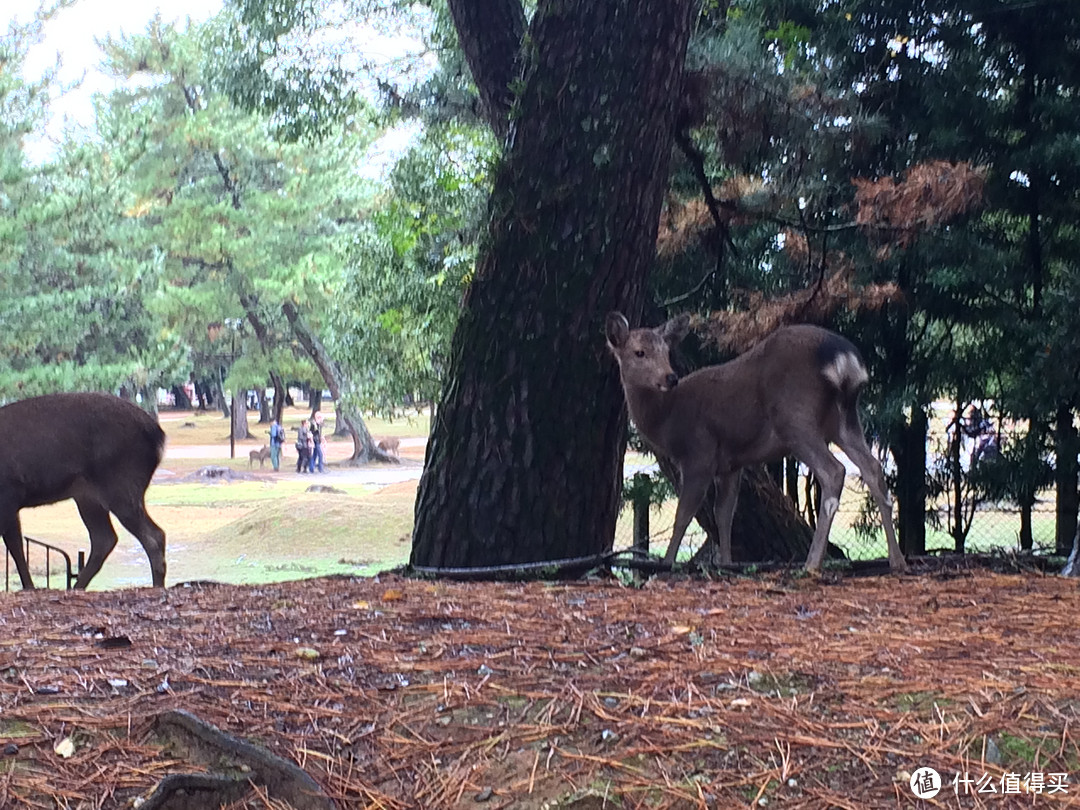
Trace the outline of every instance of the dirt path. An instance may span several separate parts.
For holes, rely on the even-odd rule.
[[[325,473],[305,474],[296,473],[296,451],[288,446],[278,472],[272,470],[268,461],[262,469],[255,465],[252,472],[269,476],[279,480],[304,480],[333,486],[339,484],[363,484],[382,485],[419,480],[423,469],[422,459],[426,443],[426,438],[406,438],[401,440],[402,459],[400,464],[375,463],[359,466],[340,466],[349,456],[353,445],[347,442],[330,442],[327,447],[328,468]],[[170,468],[170,461],[179,463],[175,465],[186,473],[194,462],[230,464],[228,444],[205,444],[201,445],[168,445],[158,478],[168,479],[178,473]],[[249,451],[257,448],[250,442],[236,445],[236,460],[247,459]]]

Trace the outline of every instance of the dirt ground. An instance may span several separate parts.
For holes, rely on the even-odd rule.
[[[1080,593],[1076,582],[1050,577],[955,572],[902,578],[762,578],[715,581],[656,579],[637,589],[609,579],[578,583],[466,584],[412,580],[334,578],[255,586],[198,586],[91,593],[0,593],[0,808],[121,808],[150,793],[166,774],[227,769],[228,761],[196,761],[155,735],[154,718],[180,708],[237,737],[264,747],[303,768],[340,808],[793,808],[1052,807],[1080,805],[1080,750],[1073,735],[1080,718]],[[272,785],[256,783],[232,808],[288,808]],[[909,782],[922,766],[936,768],[946,785],[935,798],[916,799]]]

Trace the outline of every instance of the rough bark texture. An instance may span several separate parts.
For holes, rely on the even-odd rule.
[[[620,309],[636,321],[641,309],[643,284],[652,261],[689,29],[690,1],[611,0],[604,3],[545,3],[533,19],[522,96],[491,199],[491,223],[455,335],[442,403],[434,421],[417,504],[411,563],[420,566],[475,566],[539,561],[591,554],[611,547],[619,506],[625,411],[615,365],[605,353],[602,324],[608,310]]]
[[[511,82],[519,75],[518,56],[525,27],[525,16],[520,0],[447,0],[463,51],[479,93],[486,120],[499,137],[506,137],[509,125],[508,116],[512,101]]]

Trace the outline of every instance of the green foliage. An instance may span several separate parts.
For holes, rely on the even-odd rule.
[[[363,384],[355,396],[365,407],[385,411],[398,407],[406,396],[433,401],[437,396],[461,297],[472,273],[479,227],[484,206],[493,144],[486,132],[465,127],[446,126],[430,129],[392,171],[388,193],[381,197],[350,251],[350,261],[343,288],[346,305],[336,311],[332,341]]]
[[[59,389],[129,389],[142,392],[173,382],[184,361],[182,347],[153,326],[145,306],[146,288],[154,285],[153,272],[145,273],[125,265],[122,258],[123,233],[115,214],[119,199],[119,174],[95,145],[66,142],[52,164],[30,166],[22,150],[24,136],[42,124],[51,74],[37,83],[27,83],[18,76],[28,47],[40,34],[40,19],[21,29],[13,25],[0,41],[0,174],[5,178],[0,195],[0,399],[12,399]]]

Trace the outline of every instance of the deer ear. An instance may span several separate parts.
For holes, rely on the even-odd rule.
[[[667,342],[669,346],[675,346],[685,338],[689,331],[690,327],[690,317],[688,313],[683,313],[667,322],[659,329],[661,337]]]
[[[629,325],[627,320],[620,312],[614,311],[606,315],[605,329],[606,337],[609,345],[613,349],[617,349],[624,345],[629,335]]]

